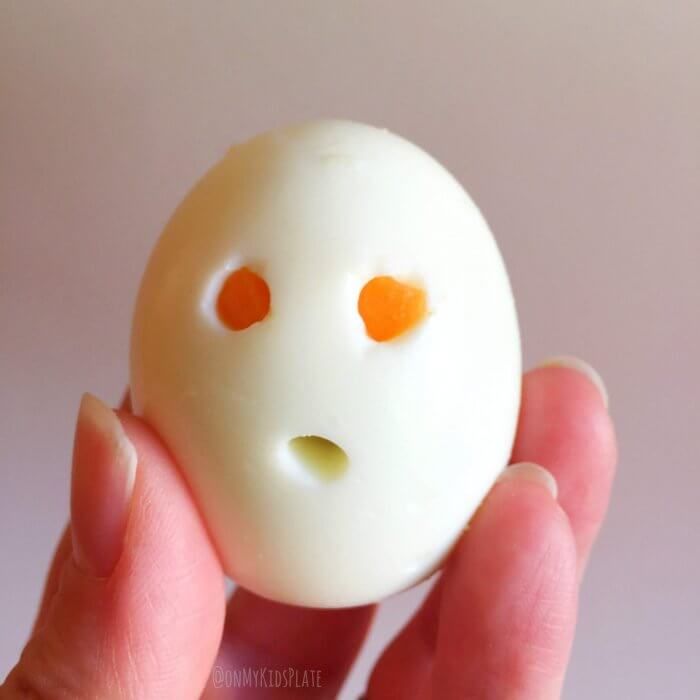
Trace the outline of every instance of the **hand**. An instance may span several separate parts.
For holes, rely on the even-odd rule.
[[[19,662],[0,689],[0,698],[132,699],[335,698],[371,624],[375,606],[336,610],[303,609],[272,603],[239,588],[226,606],[221,567],[199,514],[169,454],[149,428],[125,409],[115,413],[89,395],[82,402],[75,437],[71,500],[71,522],[57,547],[34,629]],[[415,615],[379,658],[369,680],[367,698],[554,700],[560,696],[574,629],[578,589],[588,556],[605,513],[616,459],[615,437],[602,392],[582,369],[548,364],[524,375],[521,415],[512,459],[523,464],[508,469],[491,491],[453,551],[438,582]],[[288,688],[233,688],[234,673],[248,667],[297,671]]]

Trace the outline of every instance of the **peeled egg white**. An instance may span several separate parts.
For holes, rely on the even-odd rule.
[[[446,170],[422,150],[385,130],[344,121],[317,121],[269,132],[233,148],[192,190],[170,220],[153,253],[143,279],[135,310],[131,349],[131,390],[135,411],[149,422],[173,452],[201,509],[228,574],[241,585],[265,597],[292,604],[323,607],[350,606],[373,602],[422,580],[439,566],[509,457],[516,424],[520,387],[520,344],[514,304],[503,262],[487,225],[466,192]],[[366,282],[383,274],[425,290],[429,312],[417,326],[385,343],[370,339],[358,310],[358,295]],[[262,321],[238,332],[227,327],[216,314],[217,296],[228,274],[245,265],[265,280],[270,290],[270,311]],[[314,452],[318,441],[297,452],[290,440],[313,435],[334,442],[338,449]]]

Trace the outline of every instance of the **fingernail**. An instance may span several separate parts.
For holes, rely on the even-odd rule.
[[[508,467],[502,472],[497,481],[502,482],[517,479],[531,482],[539,484],[543,486],[548,490],[552,497],[556,500],[558,493],[558,486],[555,478],[548,470],[541,466],[534,463],[522,462]]]
[[[122,552],[137,464],[137,454],[114,411],[94,396],[85,393],[81,401],[76,428],[73,457],[71,493],[71,525],[74,559],[78,567],[94,576],[106,577],[111,574]]]
[[[607,390],[601,376],[594,368],[584,361],[573,356],[560,356],[549,358],[540,363],[537,367],[545,367],[556,366],[569,368],[577,371],[583,374],[594,384],[602,398],[606,408],[608,408],[609,402],[609,398]]]

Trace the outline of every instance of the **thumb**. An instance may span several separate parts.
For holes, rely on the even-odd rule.
[[[196,699],[204,687],[221,638],[225,601],[222,572],[200,517],[168,453],[143,423],[129,414],[117,415],[95,397],[85,394],[80,407],[74,445],[71,497],[71,539],[65,545],[71,552],[58,563],[59,570],[49,577],[59,580],[19,661],[0,690],[1,698],[136,699]]]

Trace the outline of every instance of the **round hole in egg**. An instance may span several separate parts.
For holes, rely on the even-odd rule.
[[[357,308],[364,322],[367,335],[377,342],[387,342],[399,337],[419,324],[427,314],[426,292],[421,288],[387,275],[381,275],[372,278],[363,286],[359,294]]]
[[[243,266],[230,273],[224,281],[217,298],[216,307],[219,320],[228,328],[235,331],[245,330],[254,324],[262,321],[268,315],[270,308],[270,290],[265,280],[247,266]]]
[[[290,440],[288,444],[291,453],[297,465],[320,481],[327,482],[333,481],[341,477],[347,471],[349,460],[347,454],[341,447],[332,441],[316,435],[297,436]]]

